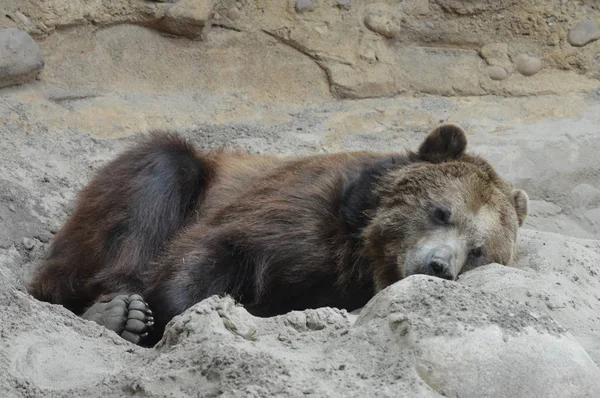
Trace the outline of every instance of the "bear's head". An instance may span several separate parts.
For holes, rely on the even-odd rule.
[[[462,272],[484,264],[493,263],[512,265],[516,262],[516,252],[518,229],[524,223],[528,210],[528,196],[524,191],[512,188],[498,176],[489,163],[480,157],[464,153],[468,142],[462,129],[453,125],[443,125],[431,132],[426,138],[416,153],[410,152],[404,164],[389,167],[381,174],[375,188],[377,203],[362,234],[367,252],[374,261],[374,279],[378,290],[404,277],[415,274],[425,274],[453,280]]]

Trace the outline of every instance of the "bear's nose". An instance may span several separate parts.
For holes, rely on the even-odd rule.
[[[429,260],[428,264],[434,276],[444,279],[450,280],[454,279],[448,262],[441,258],[437,257],[433,257]]]

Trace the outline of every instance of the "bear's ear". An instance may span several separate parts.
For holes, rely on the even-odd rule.
[[[528,196],[525,191],[519,189],[515,189],[512,193],[514,204],[518,219],[519,227],[523,226],[523,225],[528,213],[528,200],[529,202]]]
[[[446,124],[436,128],[428,135],[419,148],[418,153],[419,157],[423,160],[431,162],[440,162],[457,159],[464,153],[467,145],[467,140],[465,132],[458,126],[450,124]]]

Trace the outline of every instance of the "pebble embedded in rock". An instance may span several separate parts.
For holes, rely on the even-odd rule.
[[[21,84],[36,78],[44,65],[44,58],[39,47],[27,32],[14,28],[0,29],[0,88],[12,85]]]
[[[506,79],[508,75],[506,70],[503,68],[499,66],[489,66],[487,69],[488,74],[491,79],[494,80],[498,81]]]
[[[337,0],[337,3],[338,7],[346,9],[350,9],[352,4],[352,0]]]
[[[584,46],[589,43],[596,40],[600,39],[600,29],[594,21],[590,20],[585,20],[580,22],[568,32],[568,42],[573,46],[579,47]]]
[[[557,46],[560,42],[560,38],[558,34],[559,33],[553,32],[549,37],[547,41],[547,44],[550,46]]]
[[[240,10],[236,7],[231,7],[227,12],[227,17],[231,20],[236,20],[240,18],[241,14]]]
[[[28,238],[23,238],[23,242],[22,240],[23,245],[27,250],[31,250],[34,248],[35,244],[35,243],[32,239]]]
[[[508,56],[508,44],[504,43],[490,43],[483,46],[479,51],[480,56],[485,60],[488,65],[493,66],[500,66],[506,70],[510,70],[512,68],[512,64]]]
[[[518,72],[524,76],[532,76],[539,72],[542,67],[542,61],[538,58],[529,56],[525,54],[521,54],[516,57],[515,61],[515,65]]]
[[[366,15],[364,19],[364,23],[370,30],[388,38],[392,38],[398,36],[401,30],[400,25],[400,21],[393,15],[389,13],[382,11],[372,12]]]
[[[185,0],[180,0],[170,7],[159,25],[161,29],[173,34],[184,36],[193,39],[198,39],[202,37],[203,29],[210,18],[212,13],[212,2],[207,1]]]
[[[22,23],[26,25],[30,24],[30,22],[29,18],[22,13],[18,11],[16,11],[14,15]]]
[[[311,11],[315,9],[314,1],[310,0],[297,0],[295,8],[297,12],[302,12]]]

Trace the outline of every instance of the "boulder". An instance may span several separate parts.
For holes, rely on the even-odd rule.
[[[38,45],[31,37],[28,33],[22,30],[13,28],[0,29],[0,87],[3,87],[20,84],[30,81],[36,78],[44,66],[44,57]]]

